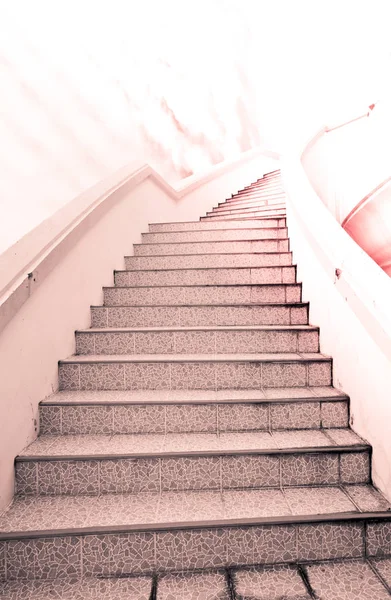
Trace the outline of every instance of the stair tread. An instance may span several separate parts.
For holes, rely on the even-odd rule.
[[[162,492],[150,492],[135,494],[111,494],[94,496],[16,497],[12,506],[0,519],[0,534],[3,538],[12,533],[34,533],[44,535],[49,532],[82,531],[88,529],[105,531],[116,528],[125,530],[133,528],[166,529],[180,525],[196,526],[207,522],[212,525],[238,523],[250,520],[261,523],[309,521],[316,519],[327,520],[332,516],[365,518],[369,514],[378,513],[383,516],[391,506],[372,485],[345,485],[336,487],[326,486],[312,486],[297,488],[208,491]]]
[[[125,354],[121,355],[75,355],[59,361],[60,364],[73,363],[99,363],[104,362],[108,363],[115,362],[162,362],[162,361],[175,362],[271,362],[314,361],[322,362],[330,360],[330,357],[319,353],[307,353],[265,354],[236,354],[158,354],[138,355],[134,354],[130,355]]]
[[[129,272],[134,273],[149,272],[153,272],[158,270],[160,272],[170,271],[174,270],[175,272],[186,271],[206,271],[217,270],[221,271],[228,270],[242,271],[240,270],[277,269],[290,269],[295,268],[295,264],[291,265],[276,265],[254,266],[218,266],[208,267],[204,266],[200,267],[184,267],[172,269],[168,268],[162,269],[122,269],[113,271],[115,274],[120,273],[125,273]],[[274,253],[277,254],[292,254],[289,252],[285,252],[283,253]],[[173,256],[169,255],[170,259]]]
[[[155,332],[198,331],[282,331],[319,331],[318,327],[310,325],[303,325],[245,325],[239,326],[223,325],[219,326],[215,325],[209,326],[186,326],[164,327],[159,327],[155,326],[151,327],[118,327],[96,328],[80,329],[76,331],[79,333],[104,333],[127,332]]]
[[[243,402],[247,403],[293,401],[335,400],[336,401],[347,400],[347,395],[333,387],[322,387],[284,388],[266,388],[262,390],[221,390],[217,391],[209,390],[144,390],[106,391],[102,390],[90,391],[60,391],[43,400],[40,404],[45,405],[92,404],[121,404],[125,403],[138,404],[156,403],[165,404],[228,403]]]
[[[218,252],[208,253],[208,254],[213,254],[213,256],[227,256],[231,257],[237,255],[243,256],[244,255],[271,255],[292,254],[292,251],[280,251],[274,250],[269,252],[256,251],[234,252]],[[185,257],[185,256],[194,257],[196,254],[183,253],[178,253],[176,254],[169,254],[137,255],[125,255],[125,259],[132,258],[157,258],[161,257],[170,258],[178,256]],[[220,243],[218,242],[201,242],[204,243]],[[203,256],[203,254],[201,253],[195,256]],[[211,268],[217,268],[215,267],[208,267]],[[239,268],[244,268],[242,267],[236,267]]]
[[[300,450],[310,452],[342,448],[367,448],[368,444],[347,427],[334,430],[314,430],[274,431],[270,433],[265,431],[249,432],[216,433],[116,434],[41,435],[18,456],[17,461],[35,458],[49,460],[56,457],[110,457],[114,458],[126,456],[164,456],[174,454],[199,456],[209,454],[215,455],[246,452],[267,454],[281,452],[294,453]]]
[[[153,586],[153,579],[149,576],[130,576],[120,577],[96,577],[64,577],[53,580],[23,580],[0,582],[0,597],[9,600],[41,600],[45,599],[70,600],[81,600],[85,599],[104,600],[150,600]]]

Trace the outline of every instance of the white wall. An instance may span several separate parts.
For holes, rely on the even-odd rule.
[[[0,3],[0,139],[0,252],[84,190],[132,160],[146,161],[172,183],[262,144],[278,149],[295,137],[305,134],[337,108],[374,102],[378,95],[378,83],[387,80],[384,58],[390,50],[386,0],[372,0],[369,11],[366,3],[304,0],[275,2],[260,0],[201,0],[194,2],[175,0],[113,0],[106,2],[71,0],[18,0]]]
[[[298,281],[303,281],[303,299],[310,302],[310,324],[320,326],[320,346],[322,352],[333,357],[334,386],[347,393],[351,400],[351,427],[373,446],[373,477],[375,484],[391,499],[391,438],[390,434],[391,408],[389,393],[391,370],[391,279],[365,254],[335,221],[311,188],[299,162],[291,157],[286,160],[282,171],[288,195],[287,211],[289,236],[294,261],[298,266]],[[338,278],[335,273],[337,268],[342,271]]]
[[[74,330],[91,326],[89,306],[102,304],[102,286],[113,286],[113,269],[123,269],[123,257],[132,253],[132,243],[140,243],[142,232],[147,231],[149,222],[188,220],[194,220],[235,191],[278,167],[277,161],[259,156],[231,165],[223,172],[208,173],[203,180],[190,179],[182,198],[176,197],[167,185],[164,189],[158,180],[148,177],[135,187],[132,179],[104,201],[82,224],[85,228],[81,238],[68,246],[57,260],[55,267],[40,284],[0,334],[0,362],[2,373],[0,380],[0,512],[12,500],[14,480],[13,462],[15,456],[36,437],[37,428],[38,403],[58,388],[57,361],[74,353]],[[11,256],[19,251],[29,258],[26,247],[36,248],[37,240],[46,238],[41,232],[53,226],[53,236],[59,232],[49,220],[27,235],[11,254],[9,262],[20,267],[18,256]],[[99,190],[92,190],[91,203],[99,197]],[[77,202],[75,202],[73,218],[77,216]],[[73,219],[68,215],[69,223]],[[105,186],[110,189],[110,182]],[[39,266],[36,271],[39,277]]]

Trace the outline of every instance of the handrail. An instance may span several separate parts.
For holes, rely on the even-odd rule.
[[[391,181],[391,176],[390,176],[373,189],[354,207],[344,219],[341,224],[342,229],[345,225],[362,206],[378,192],[382,190],[382,188],[386,187]]]
[[[278,160],[278,153],[258,147],[242,154],[239,158],[216,165],[201,176],[190,176],[177,189],[171,185],[148,164],[134,162],[123,167],[103,181],[90,188],[61,208],[56,213],[36,227],[3,253],[0,257],[0,331],[3,329],[63,257],[65,252],[91,227],[92,221],[110,208],[118,200],[119,192],[126,187],[131,190],[149,177],[172,198],[177,201],[194,190],[229,170],[261,155]]]
[[[377,103],[376,103],[369,105],[367,112],[347,121],[344,122],[340,124],[329,127],[330,126],[325,126],[324,131],[324,133],[328,133],[338,129],[342,128],[363,118],[369,117],[372,111],[375,107]]]

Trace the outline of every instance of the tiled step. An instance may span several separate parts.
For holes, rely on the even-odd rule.
[[[278,592],[277,576],[283,566],[303,564],[308,575],[306,579],[318,592],[323,584],[333,584],[335,594],[320,597],[327,598],[340,598],[341,582],[351,577],[346,590],[361,591],[369,585],[372,594],[364,597],[373,600],[384,600],[384,595],[379,596],[369,568],[363,573],[356,568],[364,559],[368,560],[384,582],[390,565],[381,559],[391,554],[391,524],[384,500],[369,486],[318,487],[286,490],[232,490],[224,492],[174,492],[131,495],[127,494],[104,495],[99,497],[63,497],[18,499],[9,512],[7,530],[0,534],[0,554],[2,558],[2,578],[11,582],[16,579],[48,581],[68,575],[74,578],[103,577],[104,585],[114,577],[120,577],[130,585],[129,575],[157,574],[157,593],[164,591],[165,572],[184,572],[251,565],[274,566],[267,588]],[[165,598],[186,598],[187,579],[175,593]],[[231,573],[234,586],[244,586],[243,571]],[[293,583],[290,577],[285,589],[293,592]],[[326,565],[313,566],[318,561],[327,561]],[[257,592],[261,591],[260,583],[255,580]],[[361,559],[346,563],[340,559]],[[207,599],[225,597],[203,595]],[[363,596],[343,596],[353,600]],[[373,508],[368,510],[360,507],[368,504]],[[247,591],[253,591],[247,579]],[[333,568],[332,560],[339,561]],[[308,596],[295,596],[304,600]],[[198,577],[208,575],[201,572]]]
[[[103,288],[105,306],[112,306],[167,305],[181,305],[194,306],[204,304],[210,305],[233,304],[287,303],[301,302],[301,283],[289,284],[247,285],[222,285],[216,286],[210,285],[206,286],[198,285],[191,286],[137,287],[109,287]]]
[[[220,230],[203,230],[179,232],[170,232],[142,233],[142,239],[143,243],[167,243],[200,242],[229,241],[269,240],[286,239],[288,236],[288,231],[286,227],[270,228],[266,228],[234,229],[232,224],[227,224],[226,229]]]
[[[249,229],[272,228],[286,228],[286,218],[266,218],[264,219],[236,221],[234,225],[228,227],[223,223],[203,223],[198,221],[190,222],[160,223],[153,223],[149,225],[149,230],[151,233],[156,232],[170,232],[193,231],[202,231],[228,229]]]
[[[271,431],[305,429],[332,429],[331,438],[340,443],[353,437],[340,428],[349,427],[348,397],[334,388],[326,387],[290,388],[256,390],[225,390],[217,392],[200,390],[178,391],[80,391],[57,392],[40,404],[40,435],[61,435],[151,433],[159,434],[192,432],[205,433],[225,433],[231,431]]]
[[[224,268],[260,267],[269,266],[292,266],[292,254],[289,252],[280,252],[270,253],[240,253],[236,254],[232,253],[198,254],[184,254],[160,256],[125,256],[125,269],[130,270],[158,270],[181,269]]]
[[[233,195],[231,198],[226,199],[224,202],[220,202],[218,206],[233,206],[242,204],[249,203],[257,202],[261,204],[264,203],[268,204],[281,203],[285,202],[286,197],[285,193],[277,191],[265,192],[253,192],[255,191],[242,194]]]
[[[270,253],[289,252],[289,239],[269,239],[267,240],[222,241],[210,242],[190,242],[174,243],[134,244],[134,256],[157,256],[180,255],[186,255],[229,254],[252,253]]]
[[[225,221],[229,222],[234,221],[236,222],[239,218],[242,221],[248,219],[263,219],[265,215],[265,211],[256,211],[247,213],[242,212],[238,214],[214,215],[214,214],[203,217],[200,218],[201,223],[215,221]],[[280,211],[274,211],[270,218],[285,216],[286,212],[285,209]]]
[[[220,209],[214,209],[206,213],[206,216],[228,216],[228,215],[237,217],[242,215],[246,217],[255,214],[258,216],[273,216],[277,215],[286,214],[286,205],[277,204],[275,205],[256,206],[244,207],[240,206],[232,209],[228,208]]]
[[[190,326],[259,325],[308,325],[308,303],[305,304],[295,304],[235,305],[173,306],[107,306],[91,307],[91,326],[96,328],[107,327],[154,327]]]
[[[203,326],[192,328],[168,328],[160,327],[152,329],[128,328],[117,329],[109,328],[100,328],[76,331],[76,354],[80,355],[163,354],[219,354],[276,352],[283,353],[319,352],[319,328],[306,325],[290,326],[263,326],[243,327],[235,326],[218,328]]]
[[[223,221],[236,223],[238,221],[242,222],[248,220],[258,219],[258,218],[262,221],[267,218],[271,220],[280,217],[285,216],[286,211],[277,211],[271,216],[265,216],[265,213],[262,211],[256,211],[248,214],[240,213],[239,215],[215,216],[206,216],[200,217],[200,223],[211,222],[223,222]]]
[[[256,197],[263,197],[267,198],[272,197],[281,197],[285,198],[285,192],[281,188],[277,187],[262,189],[256,189],[248,190],[236,193],[231,195],[231,198],[227,198],[226,201],[229,202],[240,199],[248,198],[253,196]]]
[[[254,432],[141,434],[89,435],[59,435],[41,436],[16,458],[16,489],[18,495],[97,495],[109,493],[129,493],[197,490],[213,490],[271,488],[316,485],[366,484],[370,482],[370,446],[349,430],[335,430],[344,434],[344,445],[334,441],[334,430],[324,430]]]
[[[197,268],[150,271],[146,270],[128,271],[115,271],[114,276],[115,285],[123,287],[130,286],[187,286],[196,285],[200,286],[205,285],[209,286],[218,285],[244,285],[294,283],[296,282],[296,266],[290,266],[282,267],[278,266],[271,267],[236,267],[230,268],[226,267],[216,268]]]
[[[224,203],[220,204],[216,207],[213,207],[213,212],[224,212],[229,211],[233,212],[245,209],[253,209],[258,207],[266,209],[269,208],[281,208],[286,206],[285,202],[278,200],[271,202],[264,200],[250,200],[240,201],[232,203]]]
[[[150,600],[154,591],[154,580],[152,576],[131,577],[119,575],[118,577],[89,577],[71,576],[79,571],[78,567],[74,564],[65,569],[65,573],[69,572],[69,577],[65,577],[60,565],[53,560],[50,564],[48,571],[59,575],[57,579],[31,579],[11,580],[4,582],[0,582],[0,597],[6,600],[47,600],[51,599],[64,600]],[[164,600],[165,589],[176,590],[174,583],[162,577],[162,591],[161,600]],[[35,575],[43,577],[45,573],[45,568],[40,573],[37,567],[28,571],[31,576]],[[210,580],[206,580],[204,584],[205,589]],[[10,564],[13,568],[12,559]]]
[[[331,359],[319,353],[293,354],[266,354],[176,355],[151,355],[75,356],[59,361],[59,386],[61,390],[84,390],[159,389],[205,389],[209,390],[232,389],[255,389],[271,387],[286,387],[327,386],[331,385]]]

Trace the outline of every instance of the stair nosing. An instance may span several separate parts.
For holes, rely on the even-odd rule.
[[[170,268],[158,269],[126,269],[114,270],[115,274],[119,273],[136,272],[153,272],[157,271],[161,272],[172,271],[196,271],[203,270],[201,271],[220,270],[231,270],[256,269],[297,268],[297,264],[293,264],[289,265],[276,265],[254,266],[233,266],[225,267],[221,266],[213,267],[182,267],[175,269]]]
[[[290,325],[245,325],[241,326],[223,325],[197,326],[175,326],[159,327],[155,326],[129,327],[105,327],[99,328],[93,327],[85,329],[77,329],[74,333],[117,333],[144,332],[148,333],[159,332],[175,332],[192,331],[196,332],[211,331],[232,331],[236,332],[245,331],[294,331],[315,331],[319,332],[320,327],[307,324]]]
[[[131,284],[127,285],[121,285],[103,286],[102,290],[113,289],[127,289],[148,288],[152,288],[154,289],[162,287],[163,288],[200,288],[223,287],[250,287],[283,286],[302,285],[302,282],[298,282],[286,283],[271,282],[269,283],[237,283],[233,284],[227,283],[223,284],[219,283],[205,284],[188,284],[150,285],[135,285]],[[297,266],[295,265],[289,265],[292,266]]]
[[[238,255],[242,256],[251,255],[249,256],[256,255],[256,256],[263,255],[277,255],[292,254],[292,251],[289,250],[285,251],[277,251],[273,250],[268,252],[263,251],[237,252],[222,252],[200,253],[195,254],[193,253],[164,254],[142,255],[125,255],[124,259],[133,258],[141,258],[146,257],[150,258],[159,257],[170,257],[170,258],[179,256],[183,257],[206,256],[233,256]],[[293,266],[291,265],[272,265],[275,266]],[[250,268],[248,267],[236,267],[239,268]],[[228,267],[231,268],[237,268],[235,267]],[[221,268],[227,268],[226,266]],[[209,268],[214,268],[212,267],[206,267]]]
[[[148,304],[140,305],[115,305],[111,306],[103,305],[90,305],[90,308],[129,308],[135,306],[142,308],[148,308],[152,306],[157,307],[170,307],[175,306],[192,308],[197,307],[220,307],[224,308],[231,307],[266,307],[268,306],[273,307],[277,306],[286,307],[308,307],[310,302],[286,302],[280,303],[274,302],[266,302],[264,303],[247,303],[229,304],[215,304],[181,305],[154,304],[152,305]],[[105,289],[115,289],[121,286],[113,286],[110,288],[102,288]],[[183,286],[186,287],[193,287],[191,286]],[[208,286],[200,286],[203,287],[210,287]]]
[[[210,240],[204,241],[196,240],[192,242],[187,241],[169,242],[144,242],[137,244],[132,244],[136,247],[144,247],[150,245],[154,245],[187,244],[218,244],[220,243],[251,242],[276,241],[289,241],[289,237],[284,238],[276,238],[248,239],[234,240],[236,239],[218,240]],[[224,254],[231,254],[229,253],[221,253]],[[142,256],[141,254],[136,256]]]
[[[365,442],[349,445],[311,446],[306,447],[243,449],[187,450],[167,451],[161,450],[153,452],[135,452],[107,453],[103,454],[97,453],[52,455],[48,454],[42,455],[26,455],[20,454],[15,457],[15,463],[30,462],[59,462],[63,461],[70,462],[74,461],[79,462],[97,460],[113,460],[155,458],[160,459],[186,457],[208,457],[231,456],[267,456],[271,455],[275,456],[284,455],[309,454],[313,455],[331,453],[333,454],[357,452],[362,453],[367,452],[371,452],[371,446]],[[163,439],[165,434],[144,434],[147,435],[160,435]],[[114,438],[116,434],[108,434],[107,437]],[[84,434],[86,438],[89,434]],[[132,435],[141,435],[139,434],[129,434]]]
[[[319,357],[306,358],[303,353],[295,353],[291,352],[286,355],[297,354],[298,358],[287,358],[281,353],[275,353],[280,358],[262,358],[260,354],[215,354],[199,354],[195,355],[185,354],[161,354],[139,355],[135,354],[111,355],[75,355],[58,361],[58,365],[73,364],[96,364],[103,363],[107,364],[130,363],[134,362],[139,363],[191,363],[195,362],[206,363],[217,363],[232,362],[245,363],[249,362],[272,363],[278,363],[282,362],[287,363],[332,362],[332,358],[319,353],[309,353],[313,355],[319,354]],[[269,354],[265,353],[267,357],[274,353]]]
[[[224,519],[191,521],[166,522],[122,525],[112,525],[81,527],[73,527],[58,529],[50,529],[23,531],[0,532],[0,541],[6,541],[28,539],[37,539],[43,537],[63,537],[72,535],[85,536],[97,533],[101,534],[137,532],[155,532],[177,530],[226,528],[233,527],[265,526],[294,525],[317,523],[332,524],[336,522],[375,522],[390,521],[391,513],[387,511],[372,512],[356,512],[327,513],[310,515],[292,515],[272,517],[259,517]]]
[[[127,405],[131,406],[158,405],[175,405],[188,406],[211,404],[241,404],[245,405],[250,404],[273,404],[323,402],[345,402],[349,400],[349,396],[345,394],[338,396],[302,397],[292,398],[291,397],[285,398],[260,398],[254,399],[250,398],[245,400],[231,399],[217,399],[191,400],[185,401],[165,399],[160,401],[156,400],[146,400],[141,402],[134,400],[127,401],[123,400],[114,402],[109,400],[98,400],[94,402],[87,402],[82,400],[74,401],[66,401],[42,400],[38,406],[108,406],[114,406]],[[286,430],[274,430],[277,431],[292,431],[297,429],[292,429]],[[81,390],[75,390],[76,393]]]

